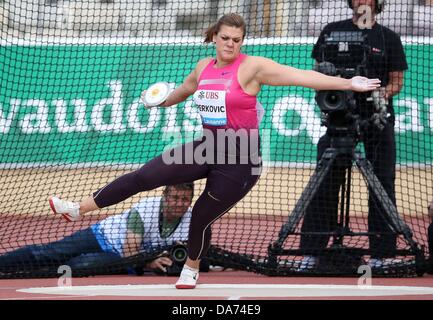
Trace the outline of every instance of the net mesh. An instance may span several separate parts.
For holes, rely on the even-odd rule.
[[[299,69],[312,69],[315,64],[312,54],[313,47],[327,23],[352,18],[352,12],[346,1],[264,0],[107,0],[103,1],[3,0],[0,4],[0,22],[1,34],[0,59],[2,67],[0,93],[0,250],[0,276],[5,277],[56,276],[59,265],[71,265],[71,259],[86,262],[91,250],[87,248],[73,254],[59,253],[51,244],[71,235],[78,235],[72,247],[88,239],[76,234],[104,219],[124,212],[143,199],[162,196],[163,188],[138,194],[119,204],[88,214],[79,221],[69,223],[51,213],[47,199],[53,195],[76,202],[122,175],[136,169],[168,148],[201,136],[201,118],[191,98],[172,108],[145,108],[140,100],[141,92],[155,82],[166,81],[178,87],[200,59],[216,54],[214,45],[203,45],[203,31],[225,13],[236,12],[244,17],[248,30],[242,51],[248,55],[263,56]],[[264,170],[259,181],[248,195],[213,225],[211,247],[207,255],[211,263],[273,275],[310,274],[357,274],[359,266],[371,261],[370,238],[379,235],[396,235],[396,250],[385,248],[386,261],[373,270],[379,274],[401,276],[424,273],[424,259],[429,258],[427,232],[430,223],[427,206],[433,195],[432,153],[433,107],[432,88],[428,80],[432,71],[433,7],[431,1],[396,0],[386,3],[377,21],[400,35],[408,65],[401,92],[394,98],[396,153],[395,189],[396,210],[379,200],[380,220],[369,219],[369,180],[353,162],[348,215],[338,209],[328,219],[322,214],[334,204],[326,196],[313,213],[312,227],[305,231],[305,204],[314,189],[310,179],[318,175],[317,143],[327,129],[323,124],[323,114],[315,101],[315,91],[306,88],[263,86],[258,98],[266,110],[261,125]],[[129,271],[141,267],[172,242],[151,246],[137,255],[115,261],[92,258],[92,264],[73,270],[75,276]],[[301,236],[329,238],[323,246],[315,242],[307,249],[300,247]],[[205,180],[195,182],[194,201],[205,187]],[[124,234],[114,227],[105,231],[121,242]],[[398,50],[386,42],[388,59]],[[365,157],[364,143],[360,141],[355,148]],[[160,221],[145,218],[144,229]],[[125,255],[107,247],[96,251]],[[368,224],[392,225],[384,230]],[[392,158],[392,154],[378,154],[383,158]],[[186,231],[180,240],[187,240]]]

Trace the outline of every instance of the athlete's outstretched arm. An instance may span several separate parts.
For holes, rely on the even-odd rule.
[[[178,104],[179,103],[186,100],[190,95],[194,93],[197,87],[197,83],[195,75],[195,70],[187,76],[181,86],[177,87],[176,89],[172,91],[165,101],[165,102],[160,105],[162,107],[167,107]]]
[[[195,92],[198,86],[198,81],[200,74],[204,67],[209,61],[208,57],[207,59],[202,60],[198,62],[196,67],[185,79],[181,86],[178,87],[170,93],[165,102],[160,105],[162,107],[168,107],[179,103],[186,100],[187,98]]]
[[[257,80],[261,84],[276,86],[300,86],[318,90],[350,90],[362,92],[374,90],[380,86],[380,79],[370,79],[363,77],[354,77],[351,79],[346,79],[338,77],[328,76],[318,72],[310,70],[303,70],[279,64],[272,60],[260,57],[255,57],[258,67],[256,75]]]

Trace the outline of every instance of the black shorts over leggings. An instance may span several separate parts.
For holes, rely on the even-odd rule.
[[[214,161],[210,163],[197,163],[194,158],[193,161],[170,164],[166,164],[165,160],[166,153],[153,159],[137,170],[121,176],[93,194],[94,200],[100,209],[120,202],[140,192],[154,189],[163,186],[172,185],[194,181],[203,178],[207,178],[205,189],[196,202],[193,208],[191,223],[189,231],[188,249],[189,259],[196,260],[205,255],[210,245],[212,223],[229,210],[248,193],[258,180],[261,164],[254,161],[246,163],[240,162],[233,164],[219,164]],[[198,147],[203,148],[203,141],[199,140],[182,145],[167,152],[171,153],[180,151],[184,154],[190,154]]]

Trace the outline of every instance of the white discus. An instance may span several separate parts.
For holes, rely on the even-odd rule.
[[[143,102],[146,106],[151,107],[157,106],[164,102],[172,90],[170,85],[166,82],[158,82],[153,84],[147,89],[145,93],[142,97]]]

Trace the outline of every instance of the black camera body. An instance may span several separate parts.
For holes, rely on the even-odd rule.
[[[356,106],[356,102],[354,98],[354,94],[352,91],[332,90],[322,90],[316,92],[315,100],[319,107],[322,112],[328,113],[336,111],[340,111],[353,110]],[[339,76],[343,78],[349,79],[357,75],[355,70],[350,68],[341,68],[337,69],[333,63],[327,62],[322,62],[315,66],[314,70],[321,73],[331,76]]]
[[[166,251],[165,255],[171,259],[172,265],[166,267],[166,273],[159,269],[154,270],[154,272],[160,275],[173,276],[179,276],[188,257],[188,253],[186,245],[182,243],[177,244],[172,246]],[[199,268],[201,272],[208,272],[210,265],[209,259],[202,257]]]
[[[370,49],[366,42],[366,36],[360,31],[335,31],[325,36],[324,41],[320,48],[321,62],[313,68],[319,72],[331,76],[339,76],[343,78],[349,79],[355,76],[365,76],[367,73],[367,66],[366,68],[367,59]],[[321,90],[317,92],[315,99],[321,111],[327,113],[338,111],[356,111],[356,102],[352,91]]]
[[[179,244],[172,247],[169,252],[169,256],[172,261],[172,265],[167,267],[167,271],[166,274],[170,276],[174,276],[174,275],[178,276],[181,272],[188,256],[188,254],[186,246],[182,244]]]
[[[166,272],[161,271],[163,270],[158,269],[154,270],[154,272],[161,275],[174,276],[179,276],[183,268],[183,266],[188,256],[187,247],[183,244],[177,244],[170,247],[170,248],[166,253],[165,255],[171,259],[172,263],[171,265],[166,267]]]
[[[371,124],[381,129],[386,121],[386,114],[370,103],[368,108],[366,102],[373,101],[371,93],[354,93],[353,91],[321,90],[316,93],[315,99],[322,113],[322,123],[327,127],[330,134],[335,133],[339,135],[348,133],[360,137],[363,130]],[[367,43],[367,35],[360,31],[333,31],[326,35],[323,44],[319,47],[320,59],[320,63],[315,66],[315,70],[324,74],[332,76],[338,76],[347,79],[357,76],[368,76],[369,72],[367,65],[367,60],[372,52],[371,48]]]

